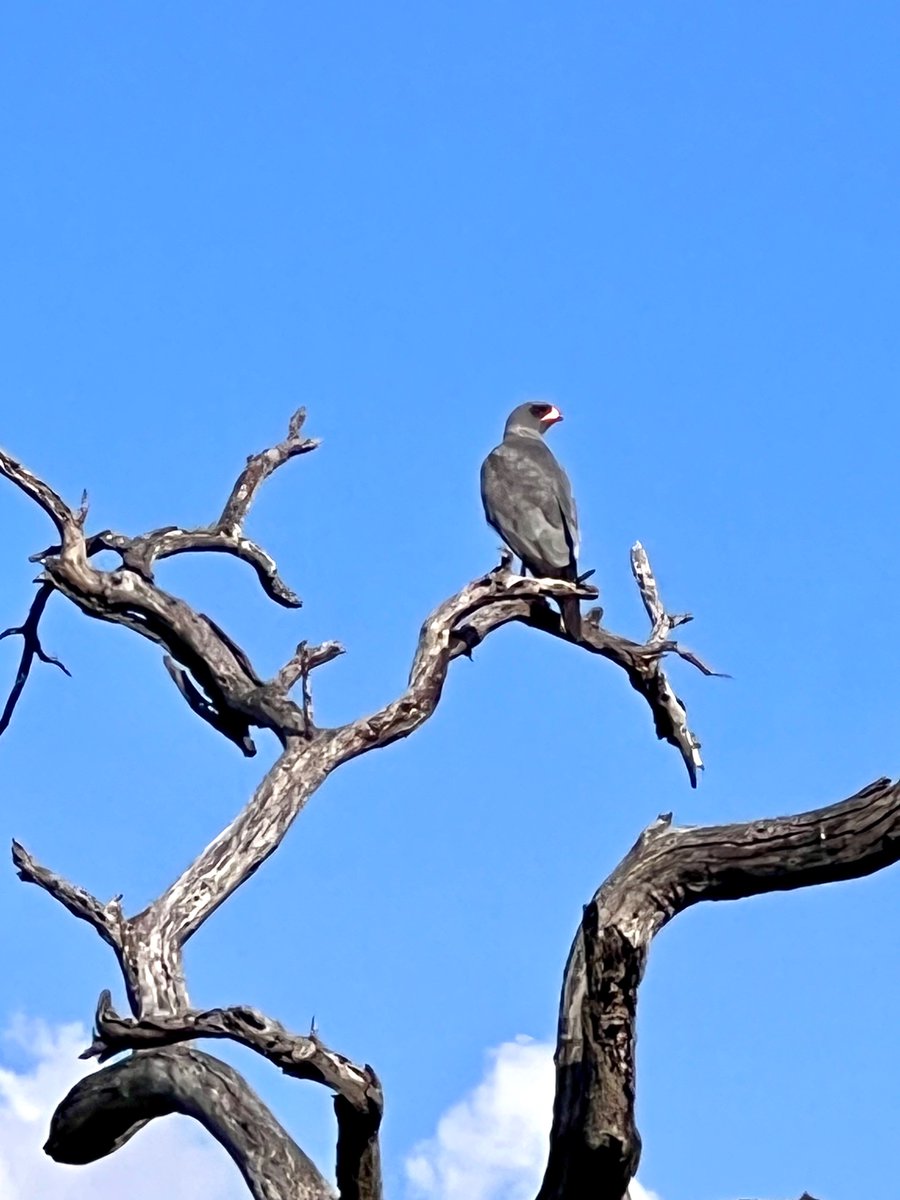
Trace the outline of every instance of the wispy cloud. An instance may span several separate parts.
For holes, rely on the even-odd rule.
[[[85,1167],[70,1167],[54,1163],[42,1151],[52,1112],[59,1101],[88,1068],[76,1056],[91,1040],[87,1030],[78,1024],[51,1027],[42,1022],[19,1019],[10,1026],[0,1041],[0,1200],[118,1200],[125,1195],[131,1200],[199,1200],[246,1200],[246,1186],[223,1149],[187,1118],[171,1117],[156,1120],[110,1158]]]
[[[546,1160],[554,1081],[552,1046],[522,1036],[489,1052],[486,1073],[479,1084],[441,1117],[434,1136],[416,1146],[405,1162],[410,1194],[417,1200],[532,1200],[539,1186]],[[631,1200],[661,1200],[635,1181],[631,1189]]]

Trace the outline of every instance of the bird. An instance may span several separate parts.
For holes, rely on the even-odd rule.
[[[564,418],[555,404],[527,402],[516,407],[507,419],[502,442],[488,454],[481,467],[481,494],[486,518],[512,552],[522,560],[523,571],[529,571],[535,576],[578,582],[577,560],[579,545],[578,519],[569,478],[543,439],[547,431]],[[579,640],[582,630],[579,599],[572,597],[559,600],[564,626],[571,639]]]

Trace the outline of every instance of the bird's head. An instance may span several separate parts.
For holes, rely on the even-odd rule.
[[[550,403],[528,402],[518,406],[510,415],[505,426],[504,436],[511,434],[521,434],[543,436],[551,426],[564,419],[558,407]]]

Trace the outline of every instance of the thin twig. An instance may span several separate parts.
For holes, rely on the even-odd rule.
[[[42,583],[39,588],[32,603],[27,619],[21,626],[9,628],[0,633],[0,640],[10,636],[19,635],[23,638],[22,654],[16,676],[0,718],[0,737],[9,725],[31,670],[35,657],[42,662],[56,666],[65,674],[71,678],[71,673],[61,661],[45,652],[40,641],[38,630],[40,620],[50,596],[55,589],[51,583]]]
[[[345,653],[345,648],[341,643],[331,640],[311,647],[304,641],[297,646],[294,654],[276,674],[274,684],[287,694],[303,676],[304,670],[308,673]]]

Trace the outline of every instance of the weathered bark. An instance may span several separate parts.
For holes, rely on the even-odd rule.
[[[865,876],[900,860],[900,785],[881,778],[841,803],[792,816],[722,826],[674,827],[668,814],[649,826],[587,905],[568,960],[561,997],[556,1056],[557,1081],[548,1165],[537,1200],[622,1200],[639,1162],[641,1142],[634,1120],[637,995],[653,936],[674,916],[702,900],[729,900]]]
[[[381,1108],[373,1104],[368,1110],[361,1110],[351,1104],[343,1094],[338,1094],[333,1102],[338,1125],[336,1179],[341,1200],[382,1200],[382,1177],[379,1136],[382,1113]]]
[[[384,1095],[376,1073],[327,1048],[315,1034],[295,1035],[250,1007],[197,1011],[190,1006],[183,965],[183,946],[213,912],[274,853],[304,805],[333,770],[352,759],[411,734],[435,713],[452,661],[513,620],[571,642],[551,599],[596,598],[596,590],[579,583],[515,576],[508,559],[437,606],[422,626],[405,690],[380,710],[335,728],[319,728],[314,720],[310,673],[344,652],[338,642],[300,646],[271,680],[262,679],[247,654],[212,619],[156,586],[155,562],[184,552],[225,552],[251,565],[267,595],[282,606],[298,608],[301,600],[280,578],[274,559],[244,535],[243,524],[258,488],[273,471],[319,444],[301,436],[305,412],[298,410],[282,443],[249,458],[217,520],[201,528],[164,527],[134,538],[110,531],[86,535],[87,502],[74,511],[43,481],[0,450],[0,473],[31,497],[54,522],[60,541],[34,557],[44,569],[30,616],[20,628],[24,656],[0,725],[8,724],[35,657],[52,663],[37,639],[40,618],[51,592],[60,591],[90,617],[125,626],[162,647],[168,673],[189,708],[249,756],[255,753],[251,730],[268,728],[279,738],[281,753],[245,807],[165,892],[139,914],[126,917],[118,897],[105,904],[40,864],[16,842],[12,854],[21,879],[38,885],[97,931],[114,950],[124,977],[132,1018],[118,1016],[105,992],[97,1007],[95,1040],[85,1057],[132,1056],[80,1081],[57,1108],[46,1150],[60,1161],[87,1162],[110,1153],[155,1117],[172,1111],[192,1115],[224,1144],[259,1200],[318,1199],[330,1193],[321,1175],[232,1067],[183,1044],[198,1037],[230,1039],[253,1049],[289,1075],[318,1082],[332,1091],[338,1124],[336,1177],[342,1200],[381,1200],[379,1139]],[[651,827],[588,906],[567,967],[561,1006],[555,1110],[548,1167],[539,1200],[620,1200],[640,1158],[640,1140],[634,1124],[634,1033],[637,993],[650,940],[664,922],[688,904],[867,873],[896,858],[895,791],[883,783],[833,810],[772,822],[698,830],[673,830],[665,820]],[[576,644],[617,664],[649,705],[658,736],[678,748],[694,787],[703,764],[686,712],[662,670],[663,658],[674,653],[711,675],[700,660],[669,637],[690,616],[667,613],[642,546],[632,547],[632,570],[652,626],[644,643],[604,630],[599,608],[587,616]],[[122,559],[116,570],[100,570],[91,559],[110,549]]]
[[[371,1067],[360,1068],[345,1057],[327,1048],[314,1032],[307,1035],[294,1034],[255,1009],[245,1006],[205,1010],[185,1010],[176,1015],[161,1015],[138,1019],[120,1017],[113,1008],[109,991],[103,991],[100,996],[94,1018],[95,1035],[93,1043],[80,1057],[104,1061],[126,1050],[138,1050],[168,1046],[198,1038],[229,1039],[260,1053],[287,1075],[323,1084],[331,1088],[358,1111],[367,1113],[383,1105],[380,1084]]]
[[[15,842],[12,857],[22,879],[40,886],[95,929],[114,950],[124,976],[130,1007],[138,1017],[170,1018],[191,1013],[183,968],[183,945],[192,932],[274,850],[304,802],[327,772],[300,779],[310,760],[303,753],[313,739],[308,702],[308,673],[341,651],[335,643],[313,648],[303,646],[270,684],[260,678],[246,654],[214,622],[156,586],[152,575],[155,560],[191,550],[222,550],[251,563],[268,595],[291,608],[301,602],[279,578],[274,562],[242,533],[241,524],[261,482],[287,459],[316,448],[316,441],[301,439],[302,410],[292,419],[287,439],[272,449],[250,458],[216,524],[199,530],[167,528],[133,539],[109,532],[85,538],[86,505],[73,512],[49,486],[1,452],[0,470],[35,500],[55,523],[61,543],[36,556],[44,567],[42,586],[23,633],[26,655],[6,711],[11,716],[35,653],[44,659],[37,637],[37,623],[51,590],[60,590],[91,616],[123,625],[164,646],[171,678],[194,711],[249,753],[255,752],[249,730],[254,725],[273,729],[286,749],[222,847],[219,840],[165,895],[137,916],[126,918],[118,898],[105,904],[40,864]],[[226,1147],[242,1171],[253,1195],[266,1200],[330,1196],[332,1192],[315,1168],[236,1072],[216,1059],[183,1046],[168,1047],[172,1037],[82,1081],[61,1104],[54,1119],[47,1152],[64,1161],[89,1161],[113,1150],[156,1114],[181,1111],[201,1121]],[[122,556],[122,569],[106,572],[91,566],[90,556],[106,548]],[[372,1093],[361,1101],[367,1114],[374,1108],[380,1123],[380,1084],[362,1071]],[[320,1044],[314,1061],[343,1063],[346,1087],[352,1078],[352,1065]],[[341,1073],[309,1070],[305,1075],[330,1086]],[[287,693],[299,677],[304,681],[304,704],[296,704]],[[357,1169],[372,1176],[378,1153],[364,1161],[357,1155]],[[353,1162],[352,1153],[342,1173],[346,1179]],[[229,850],[239,855],[227,864]]]
[[[15,459],[0,449],[0,473],[31,497],[55,523],[61,542],[32,557],[43,565],[42,586],[60,591],[90,617],[123,625],[164,647],[169,673],[190,708],[250,756],[255,753],[250,727],[269,728],[286,744],[291,736],[313,736],[308,692],[299,706],[287,696],[291,686],[316,666],[341,652],[336,642],[324,644],[330,650],[304,667],[296,655],[270,682],[262,681],[245,652],[213,621],[155,585],[152,567],[160,559],[187,552],[223,551],[252,564],[268,596],[289,607],[300,607],[300,600],[280,578],[274,560],[244,536],[241,527],[260,484],[280,465],[317,447],[319,441],[300,437],[306,411],[300,408],[291,421],[287,438],[271,449],[250,457],[216,523],[192,530],[170,525],[133,538],[110,531],[85,535],[86,499],[78,510],[71,510],[56,492]],[[578,645],[619,665],[651,708],[657,735],[679,749],[694,787],[702,764],[699,742],[688,726],[684,706],[674,693],[662,669],[662,658],[673,652],[708,674],[714,674],[695,656],[668,638],[672,630],[692,618],[666,613],[644,550],[638,542],[632,549],[632,569],[652,625],[647,642],[637,643],[600,627],[601,609],[591,611]],[[554,580],[526,579],[512,575],[506,565],[469,585],[434,612],[424,626],[415,661],[421,665],[427,630],[449,640],[449,653],[438,656],[443,677],[451,659],[468,653],[492,631],[515,619],[571,642],[548,598],[596,598],[596,589]],[[108,572],[91,566],[90,558],[104,549],[120,554],[122,568]],[[6,721],[10,718],[34,658],[25,655],[16,691],[7,703]],[[26,645],[38,644],[36,619],[33,628],[22,626],[5,632],[26,634]],[[359,752],[386,743],[366,739]],[[392,736],[406,736],[414,725]]]
[[[674,692],[662,667],[663,656],[674,652],[708,676],[721,674],[710,669],[697,656],[668,638],[673,629],[694,619],[690,614],[669,614],[662,603],[654,576],[641,542],[636,542],[631,551],[632,571],[651,622],[651,632],[643,644],[606,630],[600,623],[603,614],[600,608],[591,610],[584,619],[578,644],[587,651],[604,657],[624,670],[631,685],[645,699],[652,713],[657,737],[676,747],[681,755],[693,787],[697,786],[699,770],[703,768],[700,742],[690,728],[684,704]],[[469,654],[489,633],[507,623],[517,621],[567,641],[572,641],[558,611],[541,599],[535,601],[505,600],[477,613],[454,632],[453,655]]]
[[[118,1149],[151,1120],[177,1112],[195,1118],[223,1145],[239,1168],[255,1200],[331,1200],[332,1190],[311,1161],[299,1148],[237,1072],[223,1062],[192,1048],[181,1047],[134,1054],[128,1059],[86,1076],[72,1088],[55,1111],[44,1151],[57,1162],[80,1165],[96,1161]]]

